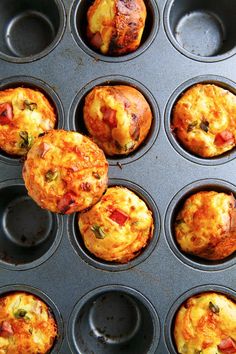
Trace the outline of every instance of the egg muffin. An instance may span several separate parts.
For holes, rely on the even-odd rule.
[[[59,130],[53,130],[35,140],[28,154],[24,164],[23,173],[25,184],[29,194],[40,207],[44,208],[57,213],[68,214],[86,209],[98,201],[104,192],[107,186],[107,182],[108,164],[102,150],[88,138],[78,133],[69,131]]]
[[[117,186],[113,187],[109,187],[106,192],[98,203],[94,205],[91,209],[80,214],[79,219],[79,227],[85,246],[92,254],[101,259],[110,262],[125,263],[138,256],[143,249],[147,246],[153,236],[154,224],[152,214],[143,200],[138,197],[135,193],[124,187]]]
[[[87,38],[92,47],[100,51],[102,54],[116,56],[123,55],[134,51],[139,47],[145,25],[146,17],[147,13],[145,4],[143,0],[95,0],[93,4],[89,8],[87,14]]]
[[[231,92],[216,85],[210,84],[196,84],[185,92],[178,100],[173,109],[172,120],[172,125],[173,131],[177,138],[184,147],[191,152],[203,158],[208,158],[221,155],[234,147],[236,139],[236,96]]]
[[[136,89],[130,86],[120,85],[114,86],[98,86],[91,90],[86,97],[83,111],[85,124],[89,133],[93,139],[103,150],[106,154],[111,156],[116,155],[127,155],[139,147],[146,137],[150,129],[152,121],[152,112],[148,103],[142,94]]]
[[[23,292],[14,292],[1,297],[0,300],[0,353],[3,354],[7,353],[12,354],[34,354],[38,353],[43,354],[49,353],[50,349],[52,348],[58,333],[57,325],[50,309],[42,300],[31,294]]]
[[[29,88],[18,87],[0,91],[0,149],[4,150],[8,154],[21,156],[26,154],[35,139],[41,134],[54,128],[56,123],[56,115],[53,107],[44,94],[36,90]]]
[[[236,249],[236,215],[235,200],[233,196],[225,193],[221,193],[213,191],[202,191],[190,196],[185,202],[182,208],[179,212],[176,218],[174,227],[176,240],[182,251],[195,255],[199,257],[211,260],[220,260],[225,258],[232,254]]]
[[[225,296],[225,295],[213,292],[206,292],[189,298],[178,310],[174,323],[174,337],[178,354],[179,353],[194,354],[231,354],[236,353],[236,303]]]

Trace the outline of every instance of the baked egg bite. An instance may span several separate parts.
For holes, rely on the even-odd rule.
[[[88,131],[92,138],[103,150],[106,154],[111,156],[116,155],[127,155],[139,147],[146,137],[150,129],[152,121],[152,112],[148,103],[142,94],[136,89],[130,86],[120,85],[114,86],[97,86],[89,92],[86,97],[83,111],[85,124]]]
[[[104,192],[107,186],[107,182],[108,164],[102,150],[93,142],[88,138],[76,132],[60,130],[51,130],[46,134],[36,139],[28,154],[24,164],[23,173],[25,184],[29,194],[40,207],[57,213],[68,214],[86,209],[98,201]]]
[[[174,226],[176,240],[182,251],[203,258],[211,260],[220,260],[225,258],[232,254],[236,249],[236,217],[235,200],[233,194],[229,195],[225,193],[212,191],[201,191],[190,196],[185,202],[182,208],[177,215]]]
[[[29,88],[18,87],[16,88],[12,88],[0,91],[0,148],[7,153],[11,155],[17,155],[21,156],[26,154],[35,139],[41,134],[54,128],[56,123],[56,115],[53,107],[44,94],[36,90]]]
[[[174,106],[172,114],[172,126],[174,134],[183,146],[192,153],[204,158],[208,158],[220,155],[234,148],[236,139],[236,96],[228,90],[213,84],[196,84],[183,93]]]
[[[145,4],[143,0],[95,0],[88,10],[87,15],[87,35],[90,45],[104,54],[116,56],[123,55],[134,51],[139,47],[145,25],[147,13]]]
[[[114,187],[109,187],[99,202],[93,206],[90,210],[84,212],[79,215],[79,229],[84,242],[85,247],[94,255],[99,258],[106,261],[120,263],[125,263],[138,256],[143,249],[147,246],[153,236],[154,223],[152,213],[148,208],[145,202],[141,199],[133,192],[125,187],[116,186]]]
[[[43,354],[49,353],[50,349],[52,348],[58,333],[57,325],[50,309],[44,302],[37,297],[31,294],[23,292],[14,292],[0,297],[0,354],[34,354],[38,353]]]
[[[232,354],[236,353],[236,304],[230,299],[225,296],[225,295],[213,292],[203,293],[189,298],[179,309],[176,315],[174,323],[174,336],[177,352],[183,354]]]

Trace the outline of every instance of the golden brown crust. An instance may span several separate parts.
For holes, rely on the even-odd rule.
[[[209,292],[197,295],[190,298],[181,306],[176,315],[174,326],[174,336],[178,354],[179,353],[196,354],[196,353],[207,354],[226,354],[235,353],[234,345],[236,344],[236,304],[231,300],[222,294]]]
[[[146,17],[146,7],[143,0],[95,0],[93,4],[89,9],[87,13],[87,19],[88,23],[87,34],[90,44],[97,49],[99,49],[103,54],[116,55],[122,55],[134,51],[139,47],[144,29]]]
[[[39,135],[51,129],[53,129],[56,123],[56,116],[53,107],[45,96],[39,91],[28,88],[17,87],[19,88],[7,89],[0,92],[0,148],[9,154],[18,155],[25,155],[32,144],[34,139]],[[10,111],[10,117],[6,110],[6,103]]]
[[[14,292],[0,298],[0,353],[3,354],[37,354],[35,353],[45,354],[49,352],[53,345],[58,334],[57,325],[49,307],[41,300],[35,296],[24,292]]]
[[[23,170],[23,176],[28,193],[36,202],[40,206],[53,212],[68,214],[86,209],[98,201],[106,189],[107,181],[108,164],[102,151],[88,138],[78,133],[61,130],[52,130],[42,137],[38,138],[28,153]]]
[[[234,117],[236,116],[236,96],[227,90],[212,84],[196,84],[185,92],[176,103],[173,109],[172,126],[174,133],[185,148],[197,155],[207,158],[220,155],[227,151],[232,149],[235,145],[236,139],[236,121]]]
[[[146,247],[153,235],[153,220],[151,211],[147,207],[143,200],[131,191],[123,187],[110,187],[98,203],[89,210],[83,213],[79,217],[79,228],[86,247],[89,251],[97,257],[110,262],[125,263],[134,258]]]
[[[197,256],[211,260],[218,260],[223,259],[235,252],[236,248],[236,227],[235,220],[236,216],[235,211],[235,200],[233,196],[213,191],[203,191],[192,195],[185,202],[183,207],[178,214],[175,223],[175,234],[176,240],[183,251]]]
[[[114,86],[97,86],[86,96],[84,108],[84,121],[87,128],[94,141],[103,149],[106,154],[111,156],[116,155],[126,155],[138,148],[146,137],[150,129],[152,121],[152,113],[149,104],[141,93],[136,89],[130,86],[120,85]]]

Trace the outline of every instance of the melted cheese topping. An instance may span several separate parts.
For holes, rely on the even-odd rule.
[[[152,113],[149,105],[143,95],[133,87],[121,85],[115,86],[97,86],[86,96],[84,108],[84,120],[87,128],[94,141],[102,148],[107,155],[126,155],[138,148],[138,147],[145,139],[150,129],[152,121]],[[103,108],[114,110],[115,112],[116,126],[109,125],[109,123],[104,119]]]
[[[36,202],[40,206],[51,211],[61,213],[70,213],[82,210],[89,207],[99,200],[106,188],[107,184],[107,180],[108,164],[102,151],[89,139],[78,133],[60,130],[53,130],[43,136],[37,139],[28,154],[24,165],[23,174],[24,181],[29,194]]]
[[[236,304],[225,296],[217,293],[204,293],[190,298],[179,308],[174,325],[174,336],[178,352],[182,354],[194,354],[198,353],[205,354],[223,354],[218,348],[218,346],[223,339],[230,338],[236,342]]]
[[[101,35],[102,39],[102,43],[100,49],[102,53],[107,53],[109,49],[109,45],[112,37],[113,29],[113,22],[115,15],[115,0],[99,0],[94,2],[94,4],[89,8],[88,15],[89,28],[91,32],[95,34],[98,31]]]
[[[13,117],[10,124],[0,124],[0,148],[10,154],[21,155],[25,155],[35,139],[41,134],[51,129],[53,129],[56,123],[56,117],[54,109],[45,96],[41,92],[27,88],[20,88],[8,89],[0,92],[0,104],[9,103],[12,105],[13,111]],[[25,139],[21,137],[23,131],[23,137],[27,135]]]
[[[3,354],[36,354],[34,353],[46,354],[52,347],[57,335],[57,326],[49,308],[43,301],[33,295],[21,292],[17,292],[4,296],[0,298],[0,353]]]
[[[222,88],[215,85],[205,84],[197,84],[186,91],[177,102],[173,110],[173,116],[172,125],[177,137],[184,146],[192,152],[202,157],[210,157],[217,156],[231,149],[235,146],[236,138],[236,122],[235,118],[236,114],[236,96],[232,93]],[[217,144],[216,135],[226,131],[232,134],[233,139],[227,143]]]
[[[175,235],[178,243],[183,251],[189,253],[205,258],[214,260],[218,259],[222,259],[233,253],[236,249],[236,233],[235,228],[232,228],[232,213],[234,209],[234,198],[231,196],[224,193],[219,193],[212,191],[202,191],[190,196],[186,201],[183,207],[177,216],[175,226]]]
[[[95,0],[93,4],[90,6],[87,14],[89,39],[91,39],[98,32],[101,39],[101,43],[99,47],[100,51],[104,54],[116,54],[118,55],[127,53],[136,50],[140,44],[145,24],[146,16],[146,8],[143,0],[130,0],[126,1],[116,0]]]
[[[86,248],[97,257],[107,261],[111,261],[121,263],[125,263],[137,256],[144,247],[146,247],[153,235],[153,220],[151,211],[147,207],[144,201],[131,191],[123,187],[110,187],[98,203],[92,207],[89,211],[82,213],[79,217],[79,226]],[[117,212],[125,215],[125,220],[119,222],[119,217],[114,219],[112,215]]]

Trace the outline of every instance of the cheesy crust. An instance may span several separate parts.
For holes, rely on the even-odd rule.
[[[88,131],[94,140],[103,150],[106,154],[111,156],[116,155],[126,155],[137,149],[146,137],[150,129],[152,121],[152,113],[149,104],[141,93],[136,89],[132,87],[123,85],[117,85],[115,86],[97,86],[86,96],[83,113],[84,113],[84,121]]]
[[[174,324],[174,337],[178,354],[231,354],[236,353],[236,303],[225,296],[225,295],[213,292],[207,292],[191,297],[183,304],[181,306],[177,313]]]
[[[98,201],[104,192],[107,186],[107,182],[108,164],[102,150],[88,138],[76,132],[60,130],[52,130],[37,139],[28,153],[23,170],[23,176],[28,193],[40,207],[47,209],[53,212],[67,214],[83,210],[91,206]]]
[[[201,157],[208,158],[221,155],[235,146],[236,138],[236,96],[229,91],[213,84],[197,84],[185,91],[173,108],[172,121],[172,126],[174,133],[183,146],[191,152]]]
[[[53,107],[43,93],[29,88],[17,87],[0,91],[0,148],[10,155],[25,155],[31,146],[34,140],[41,134],[51,129],[53,129],[56,123],[56,115]]]
[[[58,334],[57,325],[49,307],[41,300],[37,297],[31,294],[23,292],[14,292],[1,297],[0,300],[0,354],[47,354],[52,347]]]
[[[175,237],[182,251],[210,260],[218,260],[226,258],[236,250],[236,226],[235,219],[236,215],[235,202],[233,195],[229,195],[225,193],[221,193],[213,191],[201,191],[189,197],[185,202],[183,207],[178,214],[175,223]]]
[[[139,47],[145,25],[146,17],[147,16],[145,4],[143,0],[95,0],[93,4],[89,8],[87,14],[87,36],[90,44],[104,54],[120,56],[134,51]]]
[[[79,228],[86,248],[97,257],[110,262],[125,263],[138,256],[143,249],[147,246],[153,236],[153,229],[154,229],[152,213],[148,208],[144,201],[139,198],[135,193],[124,187],[117,186],[108,188],[106,192],[98,203],[93,206],[90,210],[80,214],[79,219]]]

